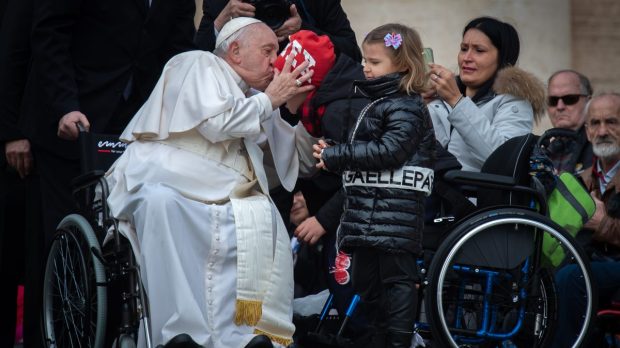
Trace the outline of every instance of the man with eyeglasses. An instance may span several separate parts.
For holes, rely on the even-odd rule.
[[[565,171],[578,174],[586,167],[590,166],[592,162],[592,148],[587,139],[584,127],[586,112],[586,105],[592,94],[592,89],[589,79],[579,72],[572,70],[561,70],[552,74],[548,81],[547,111],[553,127],[571,130],[577,133],[571,138],[563,138],[553,142],[549,145],[550,157],[558,174]]]

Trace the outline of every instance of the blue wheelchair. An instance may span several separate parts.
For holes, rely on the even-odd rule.
[[[592,283],[589,261],[585,253],[572,236],[548,217],[545,193],[539,182],[528,174],[530,156],[536,140],[532,134],[510,140],[496,150],[485,163],[480,173],[451,170],[442,177],[445,182],[476,193],[477,201],[468,214],[461,218],[453,216],[439,216],[425,228],[423,241],[424,257],[418,260],[419,276],[418,317],[414,332],[434,347],[552,347],[557,335],[568,335],[573,343],[568,347],[581,347],[587,338],[596,308],[596,290]],[[327,331],[322,324],[328,319],[334,299],[330,297],[319,317],[320,322],[300,347],[359,347],[365,345],[345,328],[354,314],[360,297],[354,295],[345,313],[341,314],[340,327]],[[572,313],[580,322],[578,332],[557,332],[559,302],[583,303],[578,313]],[[571,298],[571,293],[556,287],[555,275],[567,266],[576,268],[577,279],[573,283],[584,290],[585,298]],[[467,198],[451,196],[451,204]]]

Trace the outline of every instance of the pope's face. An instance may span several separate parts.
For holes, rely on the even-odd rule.
[[[260,91],[264,91],[272,80],[274,73],[274,63],[277,57],[278,43],[275,33],[266,25],[261,23],[252,25],[244,39],[240,40],[236,57],[238,58],[236,70],[243,80],[251,87]]]

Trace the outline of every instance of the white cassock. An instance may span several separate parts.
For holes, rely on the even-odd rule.
[[[316,141],[301,126],[292,127],[282,120],[265,94],[251,90],[225,61],[208,52],[192,51],[175,56],[165,66],[161,77],[152,94],[121,135],[121,139],[131,143],[106,175],[111,190],[108,203],[113,216],[120,220],[120,229],[131,241],[139,261],[142,278],[150,303],[152,344],[163,344],[179,333],[187,333],[198,343],[206,347],[223,348],[243,347],[256,334],[266,334],[276,343],[286,345],[291,342],[294,327],[292,320],[293,275],[290,245],[285,227],[268,195],[269,184],[292,189],[299,174],[308,174],[315,168],[311,145]],[[141,336],[138,346],[145,346]]]

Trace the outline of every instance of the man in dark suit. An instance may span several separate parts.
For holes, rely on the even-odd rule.
[[[361,53],[357,44],[356,38],[346,14],[342,8],[340,0],[291,0],[290,17],[278,28],[274,29],[280,43],[280,47],[286,46],[288,36],[302,29],[310,30],[320,35],[328,35],[336,48],[337,53],[342,52],[357,62],[361,62]],[[203,0],[203,14],[195,41],[199,49],[213,51],[217,32],[232,18],[242,16],[255,17],[255,6],[241,0]]]
[[[110,0],[102,1],[68,0],[36,0],[32,34],[33,65],[26,91],[28,102],[22,124],[33,145],[34,155],[40,175],[45,229],[48,242],[61,218],[76,209],[69,182],[79,174],[79,158],[76,140],[78,133],[77,123],[81,123],[91,131],[101,133],[120,133],[133,115],[148,97],[157,80],[166,61],[177,53],[193,49],[195,2],[191,0]]]
[[[24,88],[28,74],[31,56],[29,36],[32,23],[33,0],[8,0],[0,3],[0,184],[0,277],[2,286],[0,301],[0,347],[12,347],[15,335],[17,284],[25,284],[24,315],[24,347],[41,347],[43,343],[40,336],[41,288],[40,276],[41,265],[44,258],[40,222],[40,206],[38,187],[38,179],[35,174],[30,142],[18,126],[18,121],[21,117]]]

